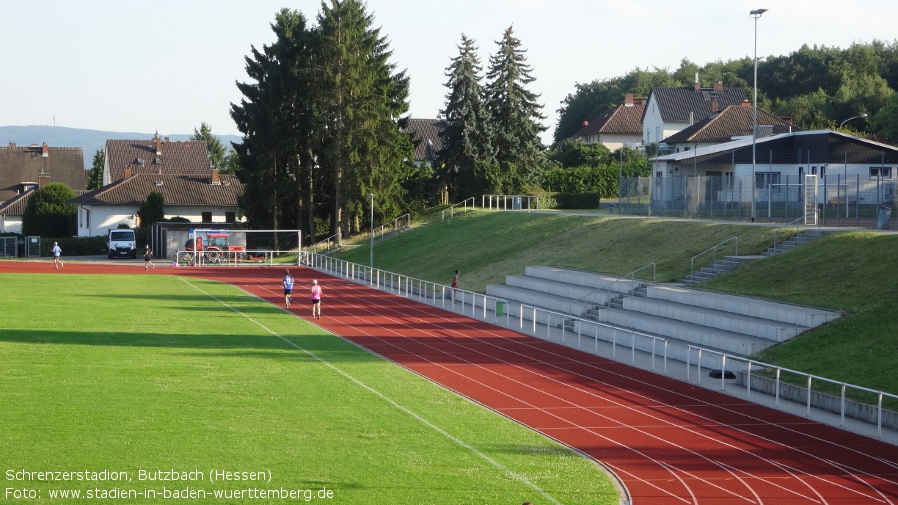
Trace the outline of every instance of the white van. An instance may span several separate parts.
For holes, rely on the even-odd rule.
[[[107,246],[109,260],[118,257],[128,257],[135,259],[137,255],[136,240],[136,236],[133,229],[108,229]]]

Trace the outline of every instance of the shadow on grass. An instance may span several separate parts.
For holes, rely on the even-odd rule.
[[[171,334],[135,333],[124,334],[111,332],[43,331],[37,333],[31,330],[5,330],[0,333],[0,341],[19,344],[62,345],[132,348],[139,347],[192,351],[217,350],[221,352],[193,352],[196,356],[229,358],[244,357],[290,360],[303,359],[314,359],[308,353],[330,362],[373,362],[381,359],[337,337],[326,334],[309,334],[284,336],[288,340],[295,342],[298,348],[275,336],[237,334],[233,335],[203,335],[180,333]]]

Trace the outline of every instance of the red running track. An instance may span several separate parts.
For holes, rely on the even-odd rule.
[[[691,504],[720,505],[768,504],[773,505],[822,504],[839,505],[898,504],[898,451],[895,446],[541,340],[377,290],[301,268],[292,269],[299,285],[290,311],[481,404],[591,456],[613,470],[626,487],[634,505]],[[281,268],[164,269],[156,271],[211,278],[230,283],[275,304],[284,303],[278,283]],[[322,319],[313,321],[303,290],[313,275],[323,286]],[[83,273],[109,268],[84,265],[68,270]],[[130,268],[113,268],[120,273]]]

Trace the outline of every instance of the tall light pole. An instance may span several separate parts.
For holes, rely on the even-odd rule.
[[[757,126],[757,70],[758,66],[757,49],[757,19],[769,9],[756,9],[749,12],[754,21],[754,73],[753,106],[753,123],[752,146],[752,176],[751,183],[752,191],[751,214],[751,221],[754,222],[756,218],[756,146],[758,129]]]
[[[373,270],[373,260],[374,256],[373,252],[374,238],[374,220],[374,201],[373,203],[374,196],[371,192],[366,196],[368,196],[370,200],[370,247],[370,254],[369,267]]]
[[[839,126],[840,130],[844,125],[846,123],[854,119],[865,118],[869,115],[865,113],[863,113],[863,114],[849,118],[841,122]]]

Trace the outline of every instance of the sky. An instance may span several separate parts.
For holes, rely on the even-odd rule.
[[[563,99],[576,91],[575,84],[619,77],[634,69],[677,68],[684,57],[699,65],[753,56],[756,40],[758,57],[790,54],[803,44],[844,48],[856,43],[898,40],[898,2],[891,0],[755,0],[697,1],[643,0],[639,2],[595,0],[367,0],[367,8],[393,52],[391,62],[408,73],[411,82],[410,115],[416,118],[435,118],[446,101],[446,69],[459,52],[462,33],[475,41],[485,70],[505,30],[510,26],[525,52],[535,80],[527,88],[540,96],[547,131],[542,138],[550,143]],[[319,0],[158,0],[149,3],[124,0],[1,0],[0,23],[0,126],[48,125],[120,132],[191,134],[206,122],[217,135],[240,135],[229,114],[231,103],[239,103],[242,96],[234,83],[248,81],[244,58],[253,48],[275,42],[270,26],[281,7],[300,11],[314,25],[322,6]],[[748,11],[759,8],[770,9],[755,23]]]

